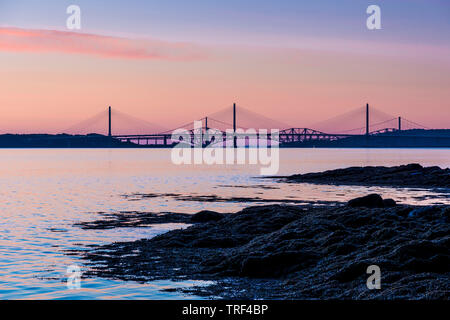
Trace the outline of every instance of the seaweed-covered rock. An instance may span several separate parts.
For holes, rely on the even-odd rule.
[[[194,222],[205,222],[216,221],[220,220],[225,216],[222,214],[214,211],[204,210],[195,214],[191,217],[191,221]]]
[[[396,201],[390,198],[386,199],[383,199],[383,203],[384,207],[393,207],[397,205]]]
[[[358,207],[377,208],[383,208],[384,206],[383,200],[381,196],[377,194],[369,194],[369,195],[352,199],[348,201],[348,205],[352,207]]]
[[[353,207],[361,207],[374,208],[393,207],[397,205],[395,201],[395,200],[388,198],[390,199],[384,199],[378,194],[369,194],[369,195],[352,199],[347,202],[348,206]]]
[[[137,281],[148,281],[158,279],[196,279],[217,281],[217,285],[201,289],[197,294],[229,298],[348,299],[445,299],[449,298],[450,270],[450,225],[448,219],[450,207],[445,205],[424,207],[399,205],[392,207],[371,208],[346,206],[308,207],[280,205],[249,207],[235,214],[227,214],[221,219],[213,223],[196,224],[181,230],[174,230],[151,239],[105,245],[82,252],[83,258],[92,268],[83,274],[87,275]],[[366,270],[369,265],[378,265],[381,270],[381,290],[368,290],[366,286],[367,275]]]
[[[419,164],[409,164],[391,167],[378,166],[352,167],[321,172],[291,175],[287,177],[281,177],[290,182],[300,182],[326,184],[351,185],[389,186],[410,187],[435,188],[450,188],[450,168],[442,169],[436,166],[430,167],[423,167]]]

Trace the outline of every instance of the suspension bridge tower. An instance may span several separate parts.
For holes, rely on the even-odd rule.
[[[369,126],[369,105],[367,102],[366,107],[366,136],[369,136],[370,129]]]
[[[233,103],[233,131],[234,135],[233,140],[233,145],[235,149],[237,146],[236,128],[236,103]]]
[[[108,136],[110,137],[112,136],[111,127],[111,106],[109,106],[108,109]]]

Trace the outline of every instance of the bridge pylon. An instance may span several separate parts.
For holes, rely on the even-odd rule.
[[[108,109],[108,136],[110,137],[112,136],[111,125],[111,106],[109,106]]]
[[[366,136],[369,136],[370,130],[369,125],[370,127],[369,120],[369,105],[367,102],[366,107]]]
[[[233,133],[235,134],[236,132],[236,103],[233,103]],[[237,138],[238,137],[234,136],[233,143],[235,149],[237,146]]]

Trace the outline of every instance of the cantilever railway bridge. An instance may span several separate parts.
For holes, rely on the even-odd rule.
[[[278,140],[279,144],[300,143],[310,141],[332,141],[344,138],[359,135],[351,134],[329,134],[307,128],[291,128],[279,131]],[[161,134],[135,135],[113,135],[112,138],[117,139],[122,142],[132,143],[136,143],[137,145],[164,146],[172,145],[172,134]],[[242,136],[249,140],[253,138],[254,140],[262,139],[260,132],[252,133],[246,132],[242,133],[236,132],[236,137]],[[189,144],[194,145],[196,140],[195,135],[199,131],[192,130],[188,130],[191,137],[190,141],[186,142]],[[222,140],[225,144],[229,137],[226,132],[221,131],[222,136]],[[268,140],[277,140],[270,136],[270,130],[268,133]],[[206,128],[202,127],[202,134],[206,136]],[[177,139],[176,142],[184,141],[181,139]],[[206,146],[207,137],[204,144]]]

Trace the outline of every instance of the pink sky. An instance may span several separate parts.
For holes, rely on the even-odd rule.
[[[151,122],[161,123],[168,128],[203,117],[235,102],[251,110],[295,126],[303,127],[361,106],[367,102],[379,109],[396,116],[400,115],[429,127],[450,128],[450,48],[417,45],[340,41],[333,39],[304,39],[301,46],[292,47],[234,46],[204,45],[197,43],[177,43],[159,40],[134,39],[46,30],[28,30],[16,28],[0,28],[0,112],[0,132],[58,132],[111,106],[121,111]]]

